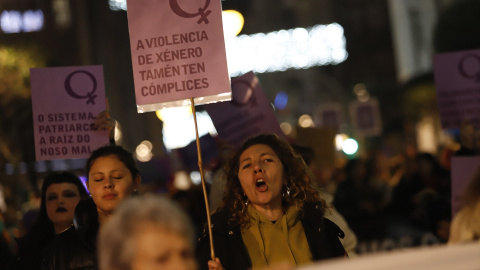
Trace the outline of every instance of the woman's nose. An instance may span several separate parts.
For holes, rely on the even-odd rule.
[[[255,175],[257,173],[263,173],[264,171],[262,167],[258,162],[257,165],[256,163],[254,167],[254,171]]]
[[[113,180],[110,178],[109,178],[105,181],[104,186],[104,188],[112,188],[113,186]]]

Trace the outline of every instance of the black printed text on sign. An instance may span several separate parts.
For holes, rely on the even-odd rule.
[[[438,54],[434,56],[434,66],[435,86],[437,93],[437,99],[442,127],[444,129],[450,129],[459,128],[464,124],[470,124],[477,127],[480,127],[480,50],[473,50],[449,53]]]
[[[147,112],[166,107],[184,106],[189,104],[189,99],[194,97],[197,105],[230,100],[231,94],[227,63],[222,21],[220,0],[171,0],[167,1],[149,0],[127,0],[130,42],[137,108],[138,112]]]
[[[88,158],[94,149],[109,143],[108,131],[99,131],[92,128],[98,114],[106,109],[103,70],[102,66],[79,66],[76,67],[30,68],[32,96],[32,102],[35,144],[36,160],[74,159],[79,158]]]

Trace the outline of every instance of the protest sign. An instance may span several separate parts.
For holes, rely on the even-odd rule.
[[[298,270],[333,270],[344,269],[367,270],[382,270],[386,269],[391,270],[422,269],[449,270],[453,269],[458,270],[475,270],[479,269],[480,263],[480,241],[473,241],[472,242],[455,245],[436,245],[425,247],[420,247],[401,249],[393,251],[365,255],[350,259],[341,258],[325,260],[319,262],[296,268]]]
[[[344,119],[342,106],[337,103],[330,103],[328,104],[319,105],[314,112],[313,119],[316,127],[328,127],[338,132],[344,123]]]
[[[285,136],[280,127],[273,110],[272,106],[263,92],[258,79],[252,71],[239,77],[232,78],[231,84],[232,90],[232,100],[228,102],[217,103],[205,105],[204,107],[210,116],[220,138],[229,143],[238,146],[247,138],[262,133],[274,133],[280,136]]]
[[[437,93],[437,100],[439,109],[441,124],[443,129],[449,129],[460,128],[462,124],[470,124],[477,127],[480,127],[480,50],[464,51],[438,54],[434,56],[434,67],[435,85]]]
[[[452,196],[452,219],[459,210],[460,210],[461,206],[461,197],[467,185],[472,179],[474,175],[480,167],[480,156],[453,156],[451,162],[451,174]]]
[[[34,131],[36,156],[36,160],[73,159],[80,158],[88,158],[91,152],[101,146],[109,143],[108,131],[100,131],[92,129],[96,116],[106,109],[103,71],[102,66],[79,66],[77,67],[64,67],[34,68],[30,69]]]
[[[128,8],[128,19],[137,111],[141,113],[168,107],[186,106],[191,103],[190,98],[196,97],[193,102],[197,105],[230,100],[231,96],[230,84],[227,66],[220,0],[188,1],[128,0],[127,4]]]
[[[371,98],[370,100],[363,102],[355,101],[350,104],[350,115],[355,132],[359,135],[366,136],[375,136],[380,135],[382,128],[379,105],[376,99]]]

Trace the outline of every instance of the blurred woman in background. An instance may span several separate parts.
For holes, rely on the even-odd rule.
[[[29,232],[22,238],[18,239],[19,248],[17,255],[16,269],[70,269],[74,266],[79,269],[85,264],[91,264],[84,259],[89,255],[84,253],[83,254],[82,250],[68,244],[79,240],[73,225],[73,221],[75,209],[81,199],[86,199],[88,195],[81,181],[74,173],[66,172],[49,174],[44,180],[41,192],[41,201],[39,215],[35,224]],[[74,257],[80,259],[75,261]]]
[[[98,230],[102,225],[113,213],[120,202],[129,197],[136,192],[141,182],[141,177],[132,154],[121,146],[110,145],[94,150],[86,163],[87,187],[91,195],[90,199],[80,202],[75,213],[75,226],[80,236],[83,246],[89,250],[94,258],[96,258],[96,247]]]

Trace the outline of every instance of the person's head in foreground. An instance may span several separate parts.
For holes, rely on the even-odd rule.
[[[273,221],[281,217],[290,206],[302,207],[305,202],[322,201],[313,187],[307,166],[300,155],[296,154],[288,142],[274,134],[261,134],[247,140],[231,159],[226,168],[227,187],[224,205],[232,210],[233,214],[231,220],[243,227],[249,225],[249,216],[247,212],[248,204],[258,211],[267,215],[272,214],[269,218]]]
[[[175,204],[167,198],[151,195],[127,198],[121,203],[113,215],[106,222],[100,231],[98,241],[98,257],[100,270],[129,270],[180,269],[193,270],[197,269],[197,263],[194,257],[194,231],[190,221],[184,212]]]

